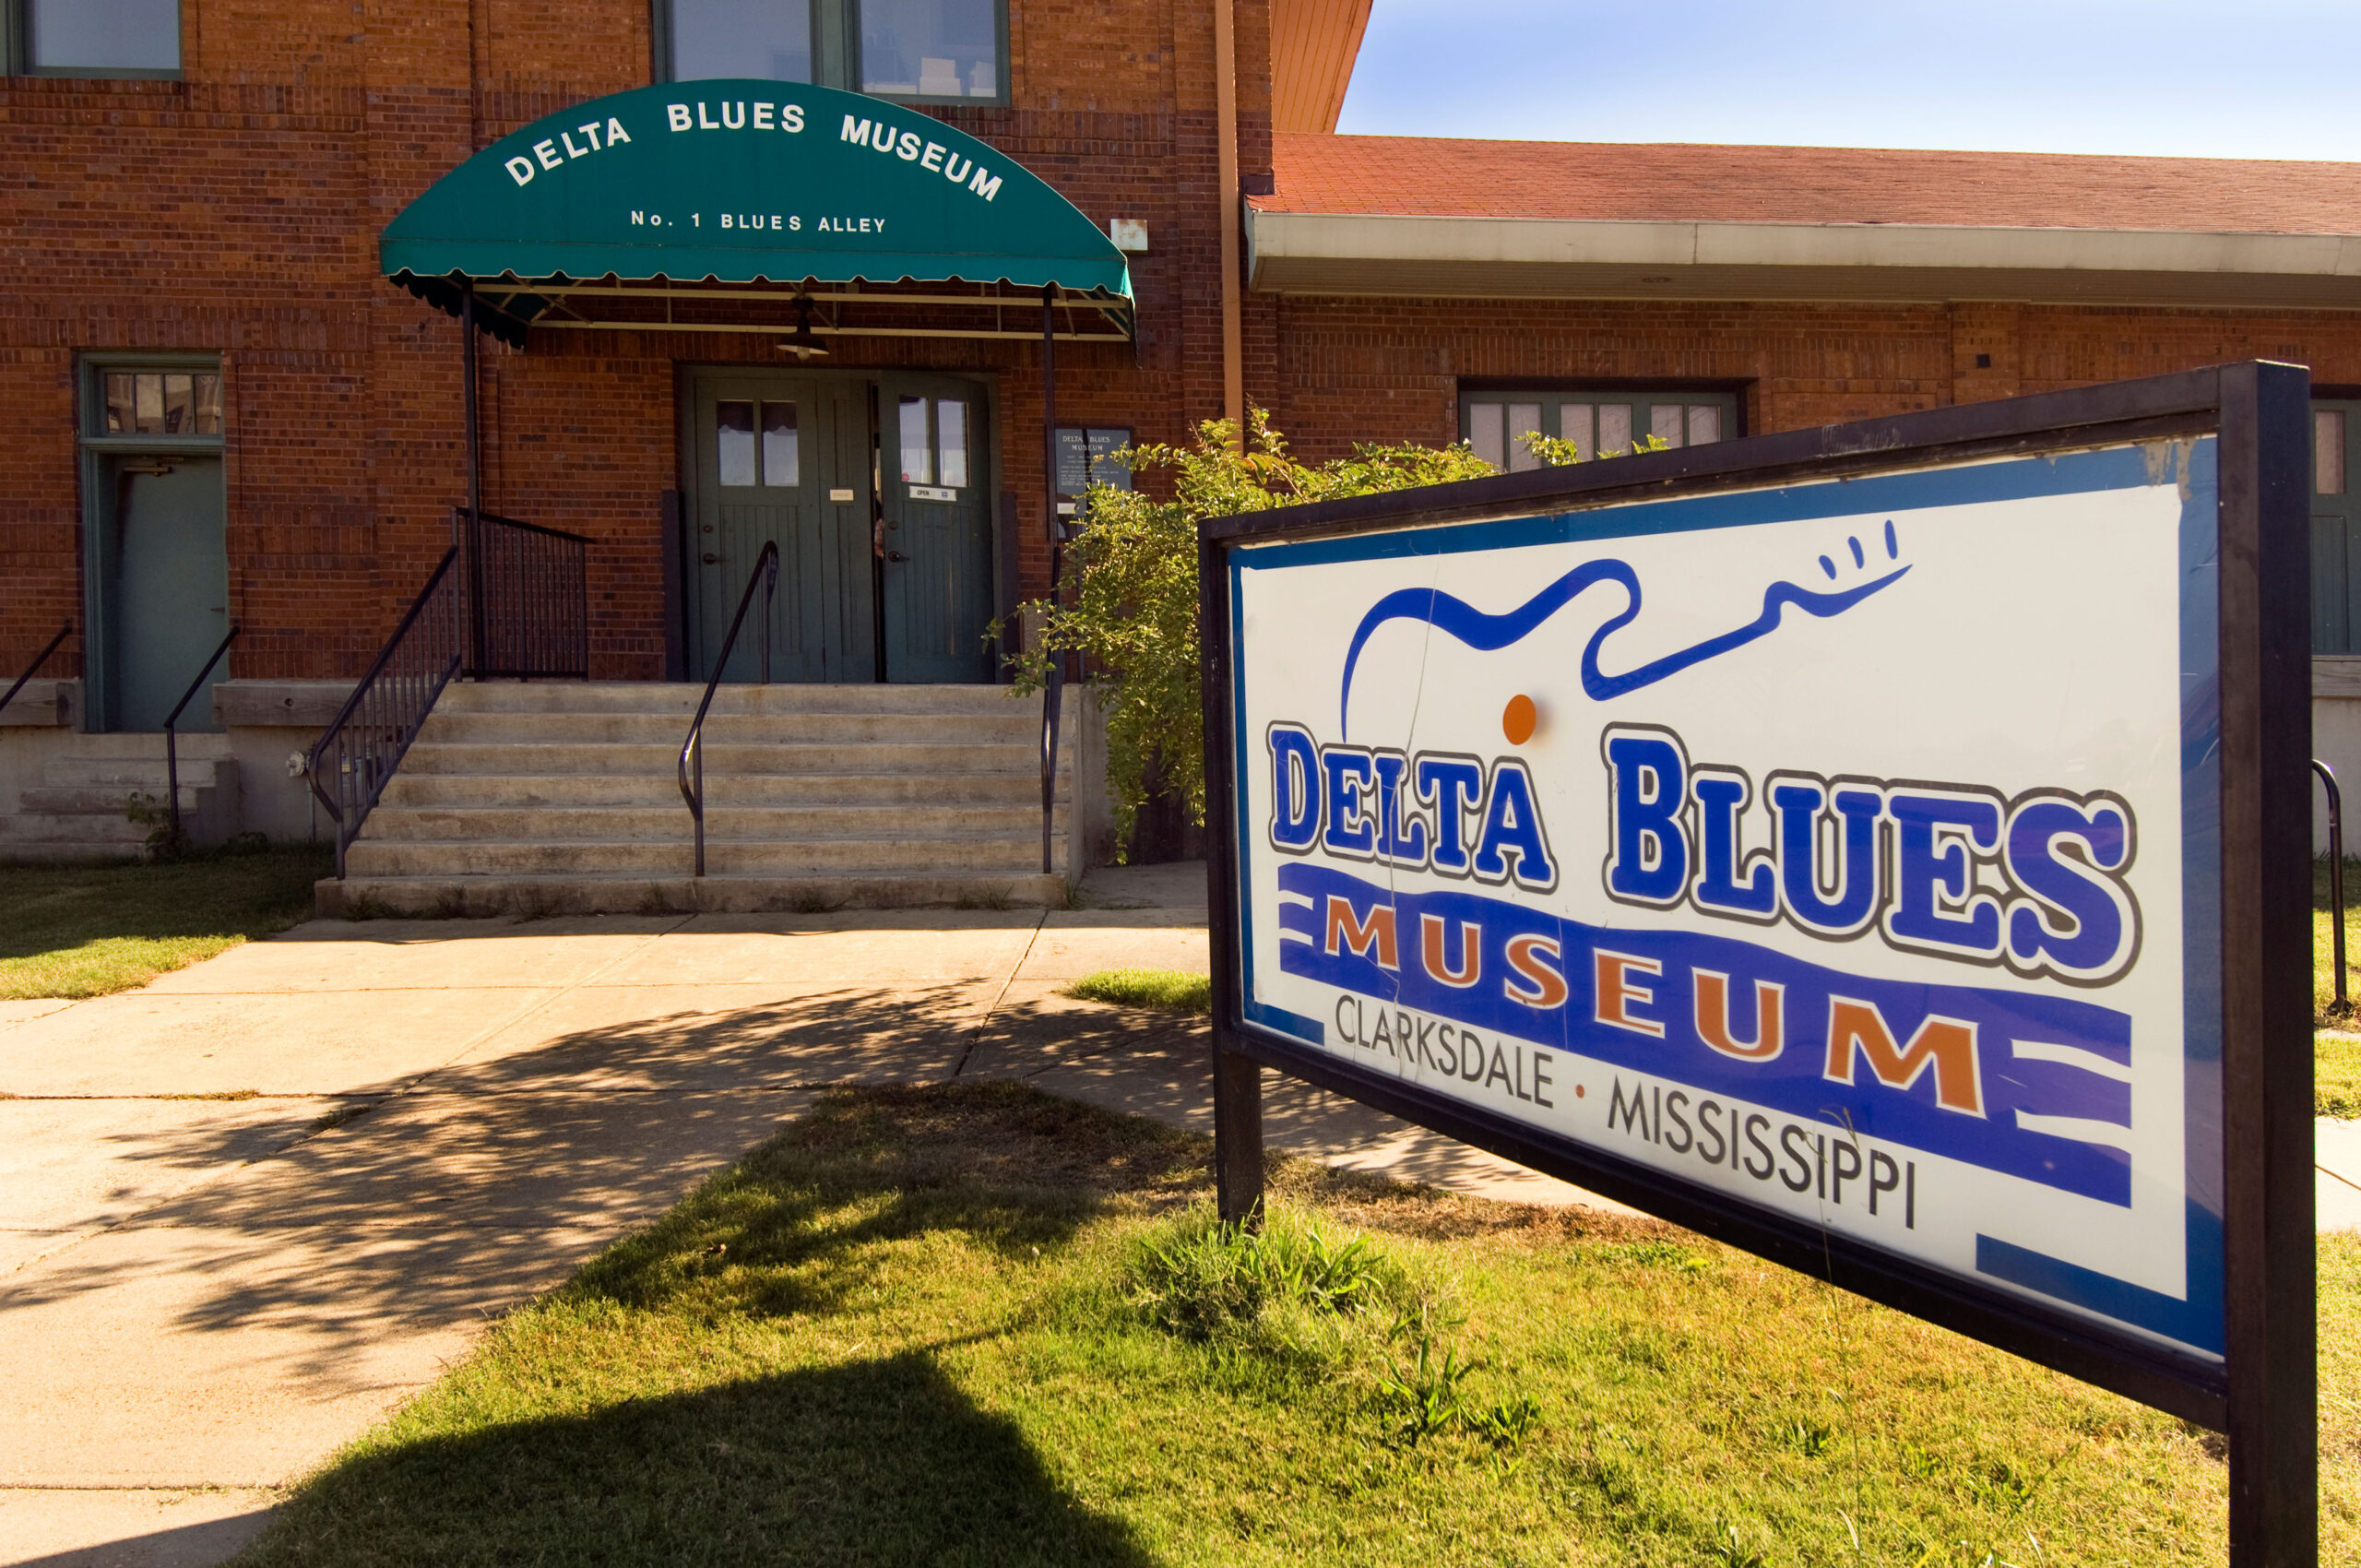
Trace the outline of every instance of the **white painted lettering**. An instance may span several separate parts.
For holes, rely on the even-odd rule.
[[[673,103],[667,106],[667,113],[670,129],[675,132],[682,132],[692,129],[692,122],[689,108],[684,104]],[[611,141],[616,139],[611,133],[614,128],[611,126]]]
[[[801,104],[788,103],[782,106],[782,123],[785,130],[789,133],[800,133],[804,128],[803,113]]]
[[[789,218],[788,226],[790,232],[801,232],[802,221],[801,215],[796,215]]]
[[[564,146],[570,160],[586,156],[588,149],[578,148],[573,142],[570,132],[562,132],[560,140]]]
[[[1003,182],[1001,176],[995,174],[988,177],[979,164],[967,188],[972,192],[980,196],[989,202],[994,198]]]
[[[696,105],[698,129],[710,129],[722,128],[718,123],[712,120],[707,113],[707,106],[705,101],[701,101]]]
[[[746,124],[746,104],[742,101],[734,104],[726,101],[721,105],[722,122],[725,128],[738,129],[744,128]],[[733,108],[736,112],[736,119],[730,118]]]
[[[903,160],[909,161],[919,159],[921,152],[921,139],[916,132],[907,130],[900,133],[898,140],[898,155]]]
[[[505,161],[505,167],[517,185],[522,186],[529,183],[534,176],[535,171],[531,160],[519,155]]]
[[[850,114],[847,114],[844,119],[840,140],[864,146],[869,144],[872,127],[872,122],[865,119],[857,120]]]
[[[631,222],[635,226],[645,226],[646,219],[644,211],[640,210],[634,210],[630,216]]]
[[[600,147],[598,125],[595,121],[576,127],[584,132],[590,144],[590,150],[599,150]]]
[[[535,144],[532,149],[543,168],[553,170],[561,166],[563,160],[558,155],[552,141],[546,139]]]
[[[946,178],[955,184],[959,184],[966,180],[974,166],[971,160],[960,155],[955,153],[950,155],[943,171]]]
[[[611,117],[608,123],[606,137],[609,147],[631,141],[630,137],[618,118]],[[685,128],[675,125],[675,129]]]
[[[774,128],[774,106],[767,102],[756,101],[753,106],[753,121],[754,128],[758,130],[768,130]]]
[[[947,149],[943,146],[930,141],[926,144],[924,151],[919,160],[924,167],[931,171],[939,171]]]

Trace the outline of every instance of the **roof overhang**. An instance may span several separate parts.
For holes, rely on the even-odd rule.
[[[1290,295],[1750,300],[1922,303],[1970,300],[2205,307],[2361,309],[2361,234],[2214,233],[2123,230],[1523,219],[1284,212],[1248,208],[1250,285],[1259,292]]]

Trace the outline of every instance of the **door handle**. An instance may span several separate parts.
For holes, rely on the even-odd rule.
[[[708,552],[702,554],[701,559],[703,564],[710,565],[718,564],[719,558],[716,553]]]
[[[910,558],[897,550],[888,550],[885,553],[886,560],[893,563],[905,563]]]

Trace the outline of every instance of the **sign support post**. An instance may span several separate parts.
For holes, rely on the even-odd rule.
[[[2318,1557],[2315,1179],[2312,1171],[2311,901],[2308,616],[2286,612],[2308,601],[2308,466],[2303,442],[2270,436],[2308,427],[2308,380],[2293,367],[2244,364],[2222,370],[2221,544],[2224,1008],[2225,1253],[2229,1373],[2230,1561],[2237,1568],[2310,1568]]]
[[[1260,1069],[1267,1066],[2225,1434],[2233,1568],[2317,1568],[2318,1455],[2310,1007],[2308,379],[2302,367],[2256,362],[1205,521],[1199,532],[1217,1191],[1224,1220],[1252,1222],[1263,1194]]]
[[[1261,1097],[1262,1064],[1238,1048],[1242,1043],[1225,1022],[1237,1016],[1236,968],[1216,957],[1211,969],[1212,1056],[1215,1114],[1216,1204],[1219,1219],[1228,1224],[1259,1225],[1263,1208],[1264,1168]],[[1210,766],[1206,769],[1207,821],[1217,829],[1207,834],[1209,943],[1216,956],[1232,950],[1237,937],[1235,859],[1229,834],[1218,830],[1235,808],[1228,771]],[[1206,636],[1202,646],[1201,682],[1209,758],[1216,735],[1228,735],[1230,721],[1228,640]],[[1200,543],[1200,627],[1228,626],[1229,612],[1228,586],[1218,547],[1208,540]]]

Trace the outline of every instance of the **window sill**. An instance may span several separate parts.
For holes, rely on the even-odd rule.
[[[12,72],[14,76],[31,78],[74,80],[178,81],[184,79],[184,72],[181,68],[161,69],[53,67],[27,67]]]

